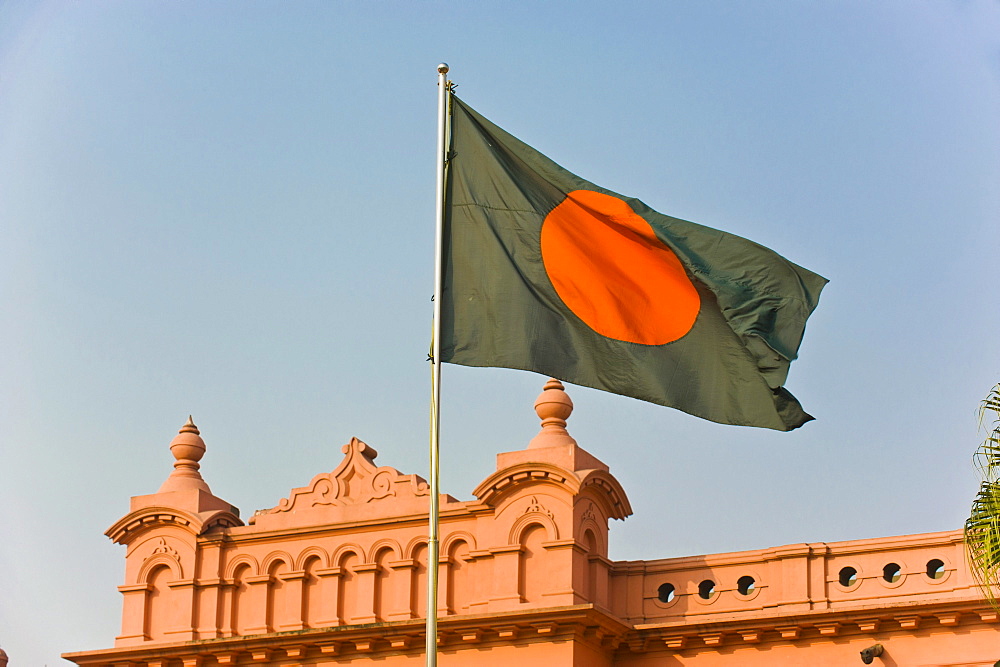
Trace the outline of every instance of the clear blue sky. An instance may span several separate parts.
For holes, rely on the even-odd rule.
[[[461,96],[486,116],[581,176],[667,213],[746,236],[831,279],[786,384],[818,420],[791,434],[723,426],[638,401],[573,387],[572,435],[611,466],[629,494],[636,515],[612,528],[612,559],[654,558],[958,528],[978,484],[969,461],[978,441],[974,408],[1000,376],[996,271],[1000,231],[1000,3],[987,1],[687,2],[26,2],[0,1],[0,558],[0,643],[16,665],[57,665],[59,652],[111,647],[119,626],[124,551],[102,532],[127,511],[129,496],[155,492],[172,467],[167,444],[191,412],[209,446],[202,470],[213,491],[250,515],[340,462],[340,445],[356,435],[380,450],[379,463],[426,475],[433,228],[435,66],[447,60]],[[445,367],[442,448],[444,490],[463,499],[494,469],[494,453],[523,447],[539,428],[530,406],[545,379],[522,371]]]

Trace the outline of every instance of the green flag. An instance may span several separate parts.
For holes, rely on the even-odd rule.
[[[714,422],[791,430],[812,419],[784,386],[790,362],[795,359],[807,321],[827,280],[746,239],[655,212],[638,200],[616,194],[572,174],[452,97],[451,139],[447,171],[440,360],[470,366],[496,366],[534,371],[574,383],[673,407]]]

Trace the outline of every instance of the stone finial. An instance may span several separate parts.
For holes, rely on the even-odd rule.
[[[205,453],[206,447],[198,429],[190,415],[187,423],[180,429],[178,435],[170,442],[170,449],[175,459],[173,471],[161,487],[158,493],[196,489],[211,493],[210,489],[202,477],[199,471],[200,466],[199,462]]]
[[[543,390],[534,403],[535,411],[541,421],[541,431],[529,442],[528,449],[543,448],[576,443],[575,439],[570,436],[566,428],[566,421],[573,411],[573,403],[566,392],[562,383],[558,379],[552,378],[544,386]]]

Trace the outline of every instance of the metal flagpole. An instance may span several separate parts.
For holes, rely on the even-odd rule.
[[[432,353],[432,396],[430,421],[429,522],[427,560],[427,598],[425,639],[426,667],[437,667],[437,614],[439,551],[439,434],[441,366],[440,357],[440,325],[443,277],[442,272],[442,253],[444,217],[446,138],[449,84],[447,80],[448,65],[443,63],[438,66],[438,119],[435,260],[435,278]]]

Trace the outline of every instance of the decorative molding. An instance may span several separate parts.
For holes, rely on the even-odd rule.
[[[604,507],[606,517],[622,520],[631,515],[632,511],[631,505],[623,488],[617,480],[608,472],[601,470],[590,470],[581,481],[579,492],[582,494],[587,493],[588,497]]]
[[[166,543],[165,538],[160,537],[157,546],[152,551],[143,561],[144,563],[156,555],[163,554],[168,556],[180,563],[180,555],[176,550]]]
[[[387,466],[379,467],[373,462],[377,455],[377,451],[357,438],[353,438],[341,450],[346,456],[334,471],[315,476],[308,486],[296,488],[275,507],[256,511],[254,516],[299,511],[330,506],[360,505],[389,498],[426,496],[429,492],[428,484],[417,475],[404,475],[397,470]]]
[[[856,621],[856,624],[861,632],[868,634],[874,633],[878,631],[880,624],[880,620],[876,618],[871,619],[865,619]]]
[[[592,501],[588,503],[587,509],[583,513],[581,517],[581,527],[585,522],[591,521],[597,523],[596,515],[595,511],[595,507]]]
[[[473,493],[480,501],[490,506],[497,506],[502,502],[503,498],[514,492],[523,485],[538,483],[549,484],[566,489],[573,496],[580,490],[580,479],[576,474],[561,467],[550,463],[521,463],[496,472],[479,484]]]
[[[234,527],[243,525],[242,521],[231,510],[221,510],[197,513],[163,506],[149,506],[131,512],[111,526],[105,533],[114,543],[127,544],[148,529],[162,527],[182,527],[196,537],[215,527]]]
[[[840,632],[841,624],[837,622],[830,622],[828,623],[818,623],[815,625],[821,636],[836,636]]]
[[[179,553],[167,544],[165,539],[161,537],[158,544],[149,555],[144,558],[139,567],[137,583],[148,583],[148,578],[154,570],[161,566],[166,566],[171,572],[174,582],[183,579],[184,574]]]
[[[535,525],[541,526],[547,533],[547,538],[544,542],[548,542],[560,539],[559,529],[555,520],[550,514],[546,514],[542,512],[526,512],[516,519],[511,527],[508,538],[508,545],[520,545],[523,534],[530,526]],[[498,551],[494,548],[490,548],[493,553]]]
[[[544,515],[551,519],[554,519],[554,513],[550,510],[546,508],[538,501],[536,496],[532,496],[529,501],[529,504],[523,514],[539,513]]]

